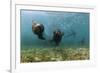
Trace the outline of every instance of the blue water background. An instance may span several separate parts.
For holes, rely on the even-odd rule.
[[[84,44],[83,44],[84,46],[89,47],[89,33],[90,35],[89,30],[89,13],[75,12],[64,12],[56,11],[58,12],[54,11],[43,11],[27,10],[21,10],[20,12],[21,22],[20,26],[22,27],[20,27],[21,37],[20,35],[21,41],[21,47],[23,48],[27,47],[28,48],[38,47],[39,48],[50,47],[54,47],[55,45],[48,40],[51,40],[52,39],[53,33],[54,30],[59,29],[63,32],[64,32],[64,35],[60,44],[59,47],[82,47],[82,46],[81,42],[83,38],[84,40]],[[44,25],[45,29],[44,33],[44,37],[46,37],[46,41],[38,39],[36,35],[32,32],[32,22],[33,20]],[[71,33],[71,29],[72,30],[76,32],[76,36],[71,36],[67,37],[67,35]]]

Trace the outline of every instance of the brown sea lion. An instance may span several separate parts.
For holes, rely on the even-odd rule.
[[[58,46],[62,39],[62,36],[65,34],[59,30],[57,30],[53,32],[53,37],[52,41],[54,41],[56,45],[57,46]]]
[[[38,23],[34,22],[33,21],[32,28],[33,33],[37,35],[39,39],[45,40],[45,38],[43,36],[44,28],[43,24]]]

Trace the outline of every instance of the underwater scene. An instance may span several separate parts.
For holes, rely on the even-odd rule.
[[[85,60],[89,60],[90,56],[89,56],[90,54],[89,49],[90,45],[89,38],[90,33],[89,26],[89,18],[90,14],[85,12],[73,12],[55,11],[37,10],[25,10],[21,9],[20,12],[20,36],[21,44],[20,48],[21,52],[20,53],[21,63],[25,63],[42,62],[47,62],[56,61],[54,62],[61,61],[72,61]]]

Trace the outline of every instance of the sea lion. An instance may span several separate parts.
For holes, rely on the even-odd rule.
[[[46,39],[43,37],[44,28],[43,24],[38,23],[34,22],[33,21],[32,28],[32,32],[37,35],[39,39],[44,40]]]
[[[62,36],[65,34],[59,30],[57,30],[53,32],[53,37],[52,41],[57,45],[55,46],[58,46],[62,39]]]

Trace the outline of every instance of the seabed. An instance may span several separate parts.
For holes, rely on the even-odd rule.
[[[81,60],[88,60],[89,58],[89,48],[41,48],[43,49],[39,48],[33,48],[31,49],[21,50],[21,63],[25,63],[36,62],[43,62],[58,61],[66,61]]]

